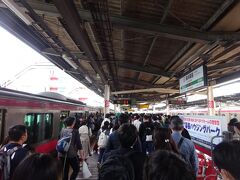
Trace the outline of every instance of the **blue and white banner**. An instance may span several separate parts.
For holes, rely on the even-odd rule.
[[[211,137],[223,135],[222,134],[223,131],[227,131],[227,119],[226,121],[225,117],[215,116],[181,116],[181,117],[184,122],[184,126],[188,131],[194,142],[209,149],[211,149],[211,140],[213,138]],[[220,139],[213,141],[214,145],[218,143],[222,140]]]

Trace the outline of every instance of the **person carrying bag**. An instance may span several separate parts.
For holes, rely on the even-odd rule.
[[[76,121],[74,117],[69,117],[63,122],[66,124],[66,128],[62,129],[60,134],[60,138],[57,144],[56,148],[58,152],[58,156],[61,161],[62,161],[63,167],[63,180],[68,180],[69,169],[70,165],[73,170],[73,171],[70,177],[70,180],[76,180],[80,168],[79,163],[78,150],[80,155],[80,156],[83,160],[84,158],[84,157],[82,149],[82,145],[81,143],[79,134],[77,130],[73,128],[75,124]]]

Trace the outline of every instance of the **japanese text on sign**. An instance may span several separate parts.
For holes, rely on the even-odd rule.
[[[193,140],[198,144],[203,146],[207,148],[211,148],[211,141],[212,137],[222,135],[222,132],[227,130],[227,123],[226,119],[223,118],[225,117],[213,116],[181,116],[184,122],[184,126],[189,132]]]

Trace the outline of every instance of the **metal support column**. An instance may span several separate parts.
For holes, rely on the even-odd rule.
[[[170,110],[168,98],[166,100],[166,114],[169,115],[170,115]]]
[[[208,86],[207,91],[208,89],[208,98],[207,96],[208,100],[207,103],[208,101],[208,113],[210,116],[214,116],[215,114],[215,105],[213,91],[213,86]]]
[[[109,85],[105,85],[105,89],[104,100],[104,118],[106,114],[110,112],[110,105],[109,101],[110,97],[110,86]]]

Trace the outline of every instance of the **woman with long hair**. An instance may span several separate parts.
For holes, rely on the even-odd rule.
[[[172,138],[171,134],[171,130],[167,128],[157,128],[154,130],[153,137],[153,141],[155,149],[156,150],[166,150],[171,151],[175,153],[179,154],[179,151],[173,139]]]

